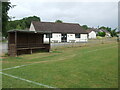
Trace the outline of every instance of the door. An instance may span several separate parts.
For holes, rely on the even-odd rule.
[[[62,34],[61,41],[62,42],[67,42],[67,34]]]

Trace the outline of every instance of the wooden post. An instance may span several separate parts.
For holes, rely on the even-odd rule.
[[[51,45],[51,33],[49,33],[49,44],[50,46],[49,51],[50,53]]]
[[[17,32],[15,32],[15,46],[17,43]]]
[[[10,33],[8,33],[8,55],[10,55],[10,46],[9,48],[10,42]]]
[[[15,51],[17,57],[17,31],[15,31]]]
[[[30,48],[31,52],[30,52],[32,55],[32,48],[31,50]]]

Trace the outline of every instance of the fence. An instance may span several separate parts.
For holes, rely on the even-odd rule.
[[[99,44],[112,43],[116,43],[117,42],[117,38],[103,38],[99,39],[93,39],[83,40],[76,42],[58,42],[60,43],[56,42],[52,42],[51,45],[51,49],[53,49],[65,47],[74,47],[81,46],[92,45]]]

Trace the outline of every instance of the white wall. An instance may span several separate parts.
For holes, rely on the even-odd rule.
[[[52,42],[56,41],[61,42],[61,33],[53,33],[52,36],[51,40]]]
[[[87,34],[80,34],[80,38],[75,38],[75,34],[67,34],[67,42],[73,42],[71,41],[80,42],[87,42],[88,41]],[[61,42],[61,33],[52,33],[52,38],[50,40],[52,42]],[[49,43],[49,39],[50,38],[46,38],[46,34],[44,34],[44,43]]]
[[[111,34],[110,33],[106,33],[105,37],[111,37]]]
[[[35,31],[34,25],[31,23],[29,31]]]
[[[76,42],[87,42],[88,41],[87,34],[80,34],[80,38],[75,38]]]
[[[61,42],[61,33],[52,33],[52,38],[50,38],[50,41],[53,42]],[[48,43],[49,42],[49,38],[46,38],[46,34],[44,34],[44,43]]]
[[[88,41],[87,34],[80,34],[80,42],[87,42]]]
[[[88,38],[91,39],[96,38],[96,32],[92,31],[87,35],[89,35]]]
[[[44,34],[44,41],[43,39],[44,43],[49,43],[49,38],[46,38],[46,34]]]
[[[67,42],[70,42],[75,41],[75,34],[67,34]]]
[[[76,38],[75,35],[76,34],[67,34],[67,42],[75,41],[76,42],[87,42],[88,38],[87,39],[87,34],[80,34],[80,38]]]

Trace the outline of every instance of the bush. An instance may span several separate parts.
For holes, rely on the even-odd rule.
[[[103,37],[107,34],[104,32],[98,32],[97,36],[99,36]]]
[[[97,39],[102,39],[102,37],[101,36],[97,36]]]

